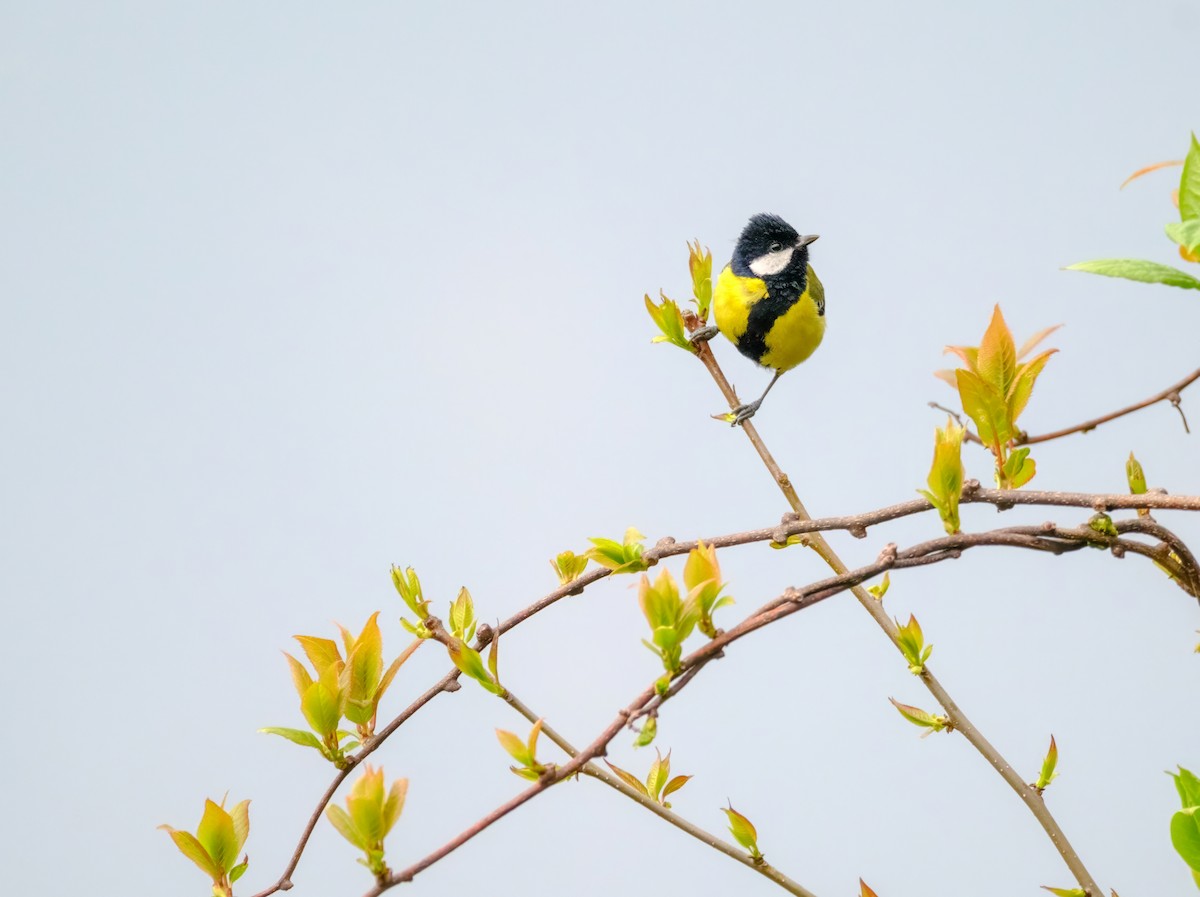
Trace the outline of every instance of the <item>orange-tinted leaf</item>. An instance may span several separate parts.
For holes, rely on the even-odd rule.
[[[313,681],[312,677],[304,666],[295,658],[287,652],[283,652],[288,662],[294,686],[302,700],[305,693]]]
[[[966,367],[973,372],[977,371],[978,347],[956,346],[946,346],[943,354],[953,354],[960,358]]]
[[[1183,165],[1183,160],[1170,160],[1152,164],[1135,171],[1121,184],[1119,189],[1122,189],[1133,181],[1145,175],[1164,168]]]
[[[877,897],[876,893],[860,878],[860,897]]]
[[[1019,366],[1007,397],[1007,401],[1009,420],[1014,424],[1022,413],[1028,402],[1037,379],[1051,355],[1056,353],[1058,349],[1050,349],[1043,352]]]
[[[646,789],[642,782],[630,773],[614,765],[606,760],[605,762],[612,771],[615,774],[628,786],[639,793],[648,796]]]
[[[957,388],[957,382],[953,369],[941,369],[934,372],[934,376],[946,383],[953,388]]]
[[[327,667],[341,660],[341,655],[336,643],[329,639],[310,636],[298,635],[294,637],[301,645],[310,662],[319,675],[325,671]]]
[[[1022,360],[1039,344],[1050,335],[1062,327],[1062,324],[1058,324],[1040,330],[1024,342],[1017,352],[1017,357],[1018,361]]]
[[[990,322],[978,351],[977,370],[980,377],[989,384],[1002,396],[1007,394],[1015,375],[1016,365],[1016,350],[1011,332],[1003,317],[1000,307],[996,305]]]

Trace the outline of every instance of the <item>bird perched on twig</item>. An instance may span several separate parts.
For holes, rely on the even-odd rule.
[[[710,339],[719,329],[746,357],[776,372],[760,398],[733,411],[732,425],[740,424],[754,415],[780,376],[809,358],[821,343],[825,330],[825,299],[823,286],[808,261],[808,247],[819,235],[802,235],[781,218],[772,214],[754,215],[739,236],[730,262],[720,273],[714,288],[713,303],[716,325],[697,332],[693,339]]]

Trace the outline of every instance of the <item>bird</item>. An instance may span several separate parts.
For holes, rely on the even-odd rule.
[[[763,213],[752,216],[736,241],[731,260],[718,275],[712,302],[716,325],[697,332],[696,338],[709,339],[718,331],[730,340],[739,352],[762,366],[774,370],[774,375],[758,400],[738,406],[728,418],[734,427],[753,417],[780,376],[808,359],[822,342],[826,325],[824,288],[809,262],[809,247],[820,235],[802,235],[778,215]]]

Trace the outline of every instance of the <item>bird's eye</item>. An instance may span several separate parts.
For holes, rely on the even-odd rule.
[[[782,250],[782,245],[778,242],[774,242],[770,245],[769,250],[771,252],[778,252]]]

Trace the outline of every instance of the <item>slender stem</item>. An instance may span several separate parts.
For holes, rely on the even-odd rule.
[[[610,771],[590,761],[582,767],[580,772],[601,782],[626,796],[679,829],[772,881],[789,893],[803,897],[816,897],[811,892],[766,862],[755,862],[746,852],[699,827],[661,804],[651,796],[635,790]],[[570,757],[575,758],[579,751],[543,720],[542,732]],[[531,723],[536,723],[539,717],[510,691],[505,691],[504,700]]]
[[[1076,433],[1085,433],[1103,424],[1163,401],[1169,401],[1183,415],[1180,405],[1180,393],[1188,386],[1200,379],[1200,368],[1177,383],[1142,401],[1110,413],[1070,427],[1035,436],[1021,435],[1014,441],[1018,445],[1029,445],[1049,441]],[[1185,416],[1183,422],[1185,431],[1190,432]]]
[[[1046,807],[1040,794],[1021,779],[1011,766],[970,720],[927,666],[919,678],[942,706],[953,725],[997,771],[1027,806],[1044,829],[1082,889],[1091,897],[1102,897],[1100,888]],[[811,518],[789,480],[749,420],[741,426],[794,512],[799,518]],[[861,585],[855,585],[850,591],[898,649],[899,643],[895,624],[882,607]],[[697,354],[733,409],[738,406],[737,397],[707,344],[702,342],[697,348]],[[847,574],[848,568],[820,533],[813,532],[806,541],[838,575]]]

